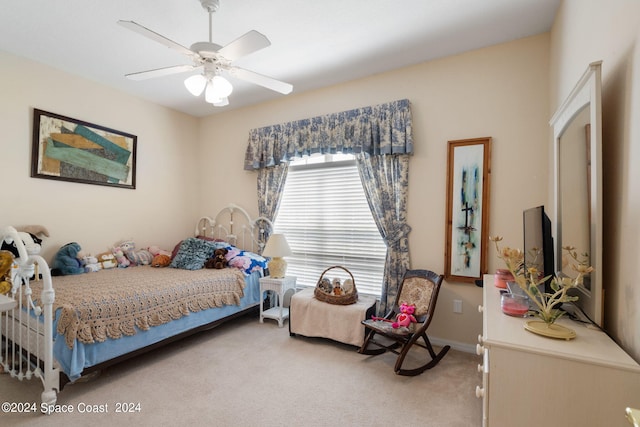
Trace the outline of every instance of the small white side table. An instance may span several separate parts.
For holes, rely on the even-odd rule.
[[[17,302],[12,298],[7,297],[6,295],[0,294],[0,312],[8,311],[14,308],[17,304]]]
[[[264,318],[270,318],[278,321],[279,327],[283,327],[283,320],[289,317],[289,307],[283,307],[284,296],[287,290],[292,289],[295,291],[296,281],[296,277],[274,278],[268,276],[259,279],[260,285],[260,323],[264,323]],[[265,311],[263,309],[262,295],[266,291],[272,291],[276,293],[278,297],[278,305]]]

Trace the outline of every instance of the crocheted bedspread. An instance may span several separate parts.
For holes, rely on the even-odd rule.
[[[150,327],[164,324],[201,310],[229,305],[239,305],[244,292],[245,280],[241,271],[235,268],[190,270],[170,268],[155,268],[148,266],[137,266],[124,269],[112,269],[77,275],[52,277],[55,293],[54,313],[58,317],[57,332],[65,337],[66,344],[72,349],[76,339],[84,343],[103,342],[108,338],[115,339],[136,334],[136,328],[147,331]],[[42,288],[42,281],[32,283],[34,299],[38,299]]]

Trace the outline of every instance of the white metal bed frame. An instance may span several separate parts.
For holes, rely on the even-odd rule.
[[[211,238],[219,238],[241,248],[254,248],[253,252],[261,254],[268,238],[273,231],[273,225],[270,220],[262,216],[252,220],[246,210],[234,204],[230,204],[217,213],[215,218],[205,216],[200,218],[197,223],[195,231],[196,236],[203,236]],[[241,219],[237,225],[235,218],[237,217],[236,213],[239,214]]]
[[[5,337],[0,354],[0,364],[11,377],[23,380],[35,377],[41,379],[44,389],[41,395],[42,404],[52,405],[56,403],[60,370],[54,366],[53,351],[53,317],[52,306],[55,300],[55,292],[53,288],[49,265],[40,255],[28,253],[16,229],[10,226],[0,230],[0,238],[9,244],[14,243],[18,251],[19,256],[15,261],[11,272],[12,288],[9,296],[17,302],[15,307],[0,314],[0,332]],[[37,265],[43,281],[43,288],[40,305],[36,305],[31,298],[30,279],[35,273]],[[37,321],[40,316],[44,317],[44,322]],[[27,304],[23,304],[23,294],[27,300]],[[30,317],[35,316],[35,320]]]
[[[13,378],[20,380],[29,380],[35,377],[42,381],[44,390],[41,395],[42,404],[55,405],[58,392],[62,389],[61,372],[53,356],[53,306],[55,295],[49,265],[40,255],[28,253],[15,227],[8,226],[0,229],[0,242],[15,243],[19,256],[15,261],[11,271],[12,288],[8,296],[15,301],[14,307],[0,313],[0,366]],[[203,236],[222,239],[237,247],[261,254],[273,227],[272,222],[263,216],[253,220],[244,209],[232,203],[221,210],[215,218],[201,217],[198,221],[195,231],[196,236]],[[29,280],[37,271],[42,275],[43,289],[41,297],[37,304],[31,299],[32,291]]]

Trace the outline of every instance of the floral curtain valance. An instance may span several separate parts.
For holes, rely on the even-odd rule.
[[[388,103],[367,107],[291,122],[254,129],[250,131],[244,166],[245,171],[274,166],[293,158],[319,153],[367,153],[371,155],[394,154],[412,154],[413,150],[411,111],[409,100],[405,99]]]

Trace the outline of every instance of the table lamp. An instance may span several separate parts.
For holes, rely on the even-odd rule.
[[[273,258],[269,261],[268,265],[271,277],[276,278],[284,278],[285,276],[287,264],[283,257],[293,255],[285,237],[283,234],[273,234],[269,239],[262,253],[263,256]]]

